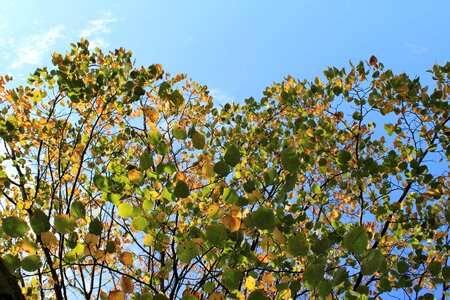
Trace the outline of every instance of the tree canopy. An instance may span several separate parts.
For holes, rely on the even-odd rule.
[[[329,68],[311,82],[290,77],[265,89],[260,99],[251,98],[218,106],[206,87],[181,74],[174,76],[164,73],[161,66],[135,67],[130,50],[119,49],[108,53],[89,48],[87,40],[81,40],[64,55],[55,52],[52,57],[53,66],[40,68],[29,78],[28,85],[9,88],[11,77],[0,77],[0,192],[0,254],[11,273],[15,275],[27,299],[226,299],[296,299],[313,297],[331,299],[372,299],[398,295],[414,295],[421,300],[449,294],[450,269],[449,254],[449,168],[450,152],[449,65],[432,67],[433,87],[422,86],[420,80],[387,69],[374,57],[345,69]]]

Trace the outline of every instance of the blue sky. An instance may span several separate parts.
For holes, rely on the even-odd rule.
[[[53,51],[66,51],[70,42],[77,42],[82,35],[105,51],[123,47],[133,51],[137,65],[162,64],[165,70],[173,74],[181,72],[186,73],[199,83],[208,85],[219,102],[230,100],[241,100],[250,96],[260,97],[263,89],[274,81],[280,82],[288,73],[300,79],[306,78],[311,79],[318,75],[328,66],[347,67],[349,61],[367,60],[373,53],[388,67],[398,72],[404,71],[413,76],[427,77],[425,71],[436,63],[444,64],[450,58],[450,43],[448,21],[450,1],[446,0],[417,1],[413,0],[377,1],[325,1],[287,0],[271,1],[265,0],[139,1],[97,0],[65,1],[3,0],[0,9],[0,74],[10,74],[20,83],[37,67],[50,64],[50,56]]]

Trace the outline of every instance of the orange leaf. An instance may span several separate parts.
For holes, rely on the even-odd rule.
[[[131,252],[123,252],[119,258],[119,260],[123,265],[127,266],[131,266],[133,262],[133,257]]]
[[[118,290],[114,290],[109,293],[108,300],[125,300],[126,295],[125,292]]]
[[[126,276],[122,276],[121,281],[121,286],[122,290],[126,293],[132,293],[134,290],[134,283],[131,278],[130,278]]]
[[[229,215],[225,216],[221,219],[221,220],[224,226],[231,232],[235,232],[239,230],[240,226],[241,223],[239,219],[233,216]]]

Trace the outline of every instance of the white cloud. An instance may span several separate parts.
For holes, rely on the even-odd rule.
[[[118,21],[118,19],[113,17],[111,12],[106,12],[102,18],[94,20],[89,21],[87,27],[81,31],[80,36],[86,38],[90,43],[90,47],[97,47],[101,48],[108,47],[109,43],[105,36],[111,31],[108,24]]]
[[[408,44],[406,45],[409,49],[411,54],[416,55],[421,55],[429,52],[428,48],[422,45],[412,44]]]
[[[16,57],[13,61],[10,67],[16,69],[28,64],[31,65],[36,65],[42,63],[42,58],[49,53],[56,40],[63,37],[62,30],[65,28],[61,24],[50,29],[45,33],[33,35],[26,39],[22,45],[19,45],[16,55]]]
[[[215,105],[223,105],[227,103],[231,103],[233,101],[233,97],[229,95],[223,91],[219,89],[210,89],[210,95],[213,97],[213,101]]]

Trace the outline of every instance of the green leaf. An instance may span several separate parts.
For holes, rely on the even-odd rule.
[[[281,163],[284,168],[285,169],[290,172],[295,172],[298,168],[300,163],[298,153],[292,148],[285,148],[281,153]]]
[[[6,266],[11,273],[15,273],[16,270],[21,266],[21,262],[19,258],[10,254],[6,254],[2,256],[3,261]]]
[[[224,161],[220,160],[215,164],[213,168],[215,173],[219,175],[220,176],[225,176],[229,174],[230,172],[230,168],[228,164]]]
[[[382,253],[377,249],[369,249],[361,263],[361,273],[364,275],[369,275],[373,274],[377,271],[378,271],[382,263],[385,259]]]
[[[232,167],[236,166],[236,165],[240,162],[241,154],[236,146],[232,145],[228,147],[225,153],[224,158],[225,162]]]
[[[150,169],[153,165],[154,164],[152,155],[151,154],[146,152],[140,156],[140,169],[144,171]]]
[[[321,191],[321,189],[319,185],[315,183],[311,186],[312,193],[313,192],[315,194],[319,194]]]
[[[263,290],[258,289],[251,292],[247,299],[248,300],[270,300],[270,298],[265,294]]]
[[[61,233],[62,234],[68,234],[74,231],[76,225],[75,223],[68,215],[62,214],[60,215],[55,216],[54,221],[54,226],[57,232]]]
[[[142,231],[147,227],[148,223],[146,218],[141,216],[136,216],[138,217],[133,218],[132,224],[135,230]]]
[[[222,247],[224,242],[228,235],[224,225],[220,223],[214,223],[206,228],[206,237],[209,242],[213,245],[218,247]]]
[[[133,206],[128,203],[121,203],[118,207],[118,212],[120,217],[124,219],[128,219],[128,218],[132,217],[133,213]]]
[[[433,261],[429,264],[428,268],[430,272],[433,276],[438,276],[441,270],[442,265],[441,264],[441,263],[437,261]]]
[[[29,230],[30,229],[27,223],[22,219],[18,217],[12,216],[1,219],[3,220],[2,221],[2,228],[4,232],[8,235],[12,237],[23,237]]]
[[[309,250],[309,244],[306,238],[303,234],[299,235],[295,235],[293,236],[289,239],[287,244],[288,248],[287,248],[289,253],[293,256],[297,257],[298,256],[304,256],[308,254]]]
[[[174,189],[174,190],[173,194],[178,198],[186,198],[189,196],[190,192],[190,190],[188,185],[185,181],[179,180],[181,181],[178,181]]]
[[[405,273],[409,270],[409,265],[404,261],[402,260],[397,262],[397,269],[400,274],[404,274]]]
[[[449,282],[450,280],[450,266],[444,266],[442,269],[442,277],[443,277],[445,281]]]
[[[224,189],[222,199],[228,204],[234,204],[239,198],[239,196],[235,190],[229,187],[225,188]]]
[[[341,267],[334,273],[332,282],[333,286],[336,286],[340,284],[345,281],[348,277],[348,275],[347,271],[345,267]]]
[[[194,258],[199,254],[200,254],[200,250],[199,248],[194,242],[190,241],[184,241],[186,242],[179,243],[177,247],[177,254],[181,262],[188,264]]]
[[[84,218],[85,216],[85,205],[80,201],[74,201],[71,206],[70,209],[71,216],[76,219]]]
[[[38,269],[42,267],[42,263],[39,255],[30,255],[22,259],[22,269],[29,272],[34,272],[38,270]]]
[[[259,229],[272,229],[275,225],[275,216],[272,208],[265,206],[260,206],[252,215],[252,223]]]
[[[317,264],[311,264],[313,265],[308,265],[305,269],[303,275],[303,280],[307,285],[307,287],[312,288],[316,286],[318,282],[322,280],[324,275],[324,269],[323,265]]]
[[[199,149],[200,150],[204,148],[205,146],[206,141],[204,135],[196,131],[191,137],[193,145],[195,149]]]
[[[243,276],[242,272],[236,270],[228,269],[227,269],[223,272],[222,277],[222,282],[224,286],[231,290],[238,289],[240,285],[240,281],[242,280]]]
[[[116,245],[115,241],[108,241],[106,245],[106,252],[110,254],[115,253],[116,249]]]
[[[353,253],[357,255],[362,253],[366,250],[369,240],[368,235],[366,231],[363,227],[359,226],[356,226],[351,229],[344,237],[343,241],[343,245]]]
[[[89,232],[96,235],[101,235],[103,228],[103,223],[97,218],[96,218],[90,222],[89,227]]]
[[[50,224],[49,219],[47,216],[43,211],[39,209],[35,209],[33,213],[33,217],[31,218],[30,223],[31,227],[36,234],[39,235],[43,232],[48,231],[49,231],[51,227]]]
[[[177,139],[181,140],[185,140],[187,137],[186,129],[182,126],[177,124],[172,128],[172,135]]]

